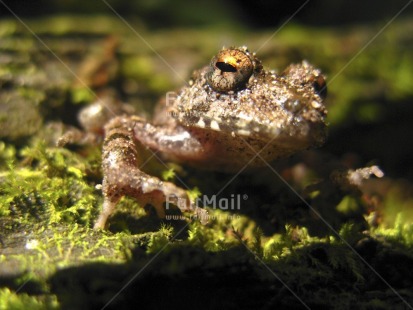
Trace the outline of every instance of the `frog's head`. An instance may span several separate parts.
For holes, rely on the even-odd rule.
[[[320,144],[324,141],[326,128],[325,119],[326,111],[323,101],[326,90],[324,78],[320,71],[304,61],[300,64],[291,65],[280,75],[264,69],[259,59],[245,47],[238,48],[224,48],[214,57],[209,65],[195,72],[190,84],[182,89],[172,108],[174,116],[178,122],[185,126],[221,132],[226,135],[239,136],[275,143],[282,141],[302,149],[316,144]]]

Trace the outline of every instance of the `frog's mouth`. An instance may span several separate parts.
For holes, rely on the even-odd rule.
[[[209,130],[226,133],[230,134],[234,136],[239,136],[250,137],[254,136],[261,139],[270,138],[275,138],[279,136],[281,132],[281,128],[278,127],[271,124],[263,124],[259,122],[240,116],[223,119],[224,118],[214,118],[203,116],[193,117],[188,123],[188,118],[186,118],[186,125],[202,129]]]
[[[229,118],[214,118],[203,116],[195,117],[191,119],[185,118],[185,125],[205,130],[210,130],[233,136],[234,138],[241,137],[265,141],[272,144],[283,143],[318,145],[323,144],[326,136],[326,127],[324,123],[296,122],[293,124],[286,122],[276,122],[269,119],[261,121],[254,120],[247,116],[244,118],[242,114]]]

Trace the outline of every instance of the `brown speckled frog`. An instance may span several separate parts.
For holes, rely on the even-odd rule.
[[[112,214],[119,199],[126,195],[134,198],[142,205],[150,204],[154,206],[159,217],[165,217],[164,202],[169,201],[185,211],[191,210],[202,219],[205,214],[203,209],[193,208],[186,191],[169,182],[162,181],[141,171],[138,166],[141,161],[137,145],[141,144],[163,154],[164,158],[201,168],[232,172],[237,172],[246,167],[262,166],[267,162],[291,155],[301,150],[320,145],[324,142],[326,131],[325,117],[326,111],[323,101],[325,90],[325,81],[320,71],[304,61],[300,64],[291,65],[280,75],[264,69],[259,59],[245,47],[238,48],[224,48],[214,57],[209,65],[195,72],[188,85],[184,86],[172,100],[163,101],[152,121],[135,116],[120,116],[113,119],[105,126],[105,137],[103,149],[103,187],[104,200],[103,209],[94,227],[104,228],[108,218]]]

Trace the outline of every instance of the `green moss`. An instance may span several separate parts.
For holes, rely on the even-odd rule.
[[[78,104],[80,103],[91,102],[95,97],[96,96],[93,91],[92,92],[90,88],[81,87],[77,87],[79,88],[73,88],[71,91],[71,98],[73,102],[73,103]]]
[[[162,179],[166,181],[168,181],[174,179],[175,175],[175,173],[173,169],[169,169],[162,172]]]
[[[8,21],[3,21],[2,24],[0,35],[1,37],[10,35],[14,33],[16,31],[17,27],[17,21],[15,20],[6,20]]]
[[[58,309],[60,308],[56,296],[53,295],[37,297],[38,296],[31,296],[27,294],[18,294],[13,292],[6,288],[0,290],[0,309],[16,310],[26,309],[41,310],[48,309],[46,310]]]
[[[162,226],[160,230],[158,232],[151,234],[147,247],[147,253],[156,253],[160,251],[164,251],[169,244],[171,239],[173,235],[173,231],[172,227],[168,226]]]
[[[6,143],[2,141],[0,141],[0,166],[3,170],[4,169],[8,166],[5,164],[10,162],[10,161],[15,159],[16,154],[16,150],[14,146]]]
[[[149,227],[142,222],[133,224],[121,218],[150,219],[132,199],[124,199],[120,202],[117,214],[111,220],[111,227],[117,227],[119,233],[95,232],[89,228],[98,211],[101,200],[88,176],[89,165],[86,159],[70,151],[37,145],[19,151],[20,159],[14,158],[14,163],[9,162],[15,153],[11,148],[6,156],[9,165],[8,171],[3,173],[5,187],[0,197],[2,209],[0,220],[4,223],[12,222],[9,231],[14,233],[2,241],[7,244],[16,232],[31,230],[21,242],[25,252],[0,256],[1,263],[6,270],[18,264],[20,271],[29,270],[29,279],[41,281],[67,268],[80,268],[98,262],[120,266],[144,266],[156,255],[154,270],[151,274],[165,277],[180,276],[196,270],[201,273],[214,273],[220,271],[228,277],[232,270],[249,270],[256,286],[267,282],[280,284],[270,273],[273,272],[311,304],[334,305],[339,298],[342,304],[349,306],[358,304],[359,292],[352,286],[365,287],[369,281],[370,271],[353,251],[348,248],[348,243],[362,253],[366,235],[375,246],[379,257],[396,255],[391,248],[384,247],[379,239],[384,237],[390,244],[397,245],[399,259],[408,259],[411,252],[413,228],[399,217],[393,228],[376,227],[367,235],[359,225],[349,222],[342,226],[339,238],[333,234],[321,238],[310,235],[306,227],[287,225],[285,231],[269,236],[264,235],[255,221],[246,216],[225,211],[209,209],[210,221],[208,225],[201,225],[197,220],[187,224],[188,237],[176,237],[177,229],[171,226],[174,222],[159,226],[159,220]],[[44,294],[39,297],[12,293],[3,289],[3,294],[16,304],[23,303],[44,308],[49,306],[45,300],[51,295]],[[344,212],[354,212],[351,202],[342,202],[338,208]],[[386,266],[386,261],[370,261],[376,269]],[[141,231],[130,234],[136,224]],[[331,288],[340,281],[341,288]],[[366,260],[371,260],[367,254],[363,254]],[[106,280],[96,280],[103,285]],[[195,190],[194,194],[199,195],[199,191]],[[47,284],[43,290],[47,293]],[[6,304],[9,308],[15,304]],[[19,278],[21,283],[26,278]]]
[[[122,61],[121,66],[121,70],[125,76],[125,77],[134,79],[142,83],[148,87],[151,91],[160,92],[164,92],[170,90],[172,86],[170,77],[163,73],[159,72],[156,74],[154,74],[156,65],[154,62],[159,60],[155,60],[151,55],[143,55],[141,56],[127,57]]]
[[[37,219],[43,219],[48,224],[65,222],[80,222],[89,225],[96,214],[97,201],[94,194],[95,189],[84,180],[87,164],[79,157],[69,153],[69,151],[62,149],[46,148],[41,145],[37,147],[26,147],[19,154],[24,158],[23,162],[31,165],[17,166],[11,162],[8,173],[4,173],[3,189],[0,197],[3,206],[8,206],[13,219],[23,220],[22,224],[30,224],[30,220]]]
[[[390,226],[384,225],[379,226],[372,230],[375,235],[380,236],[385,238],[385,239],[408,248],[413,255],[413,221],[406,221],[406,219],[411,219],[411,217],[406,217],[405,213],[398,213],[395,220],[394,224]]]

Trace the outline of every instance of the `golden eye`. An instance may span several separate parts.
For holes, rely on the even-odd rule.
[[[313,78],[313,85],[314,89],[319,95],[324,100],[327,94],[327,85],[323,76],[322,75],[318,75]]]
[[[212,60],[206,76],[208,84],[216,91],[221,92],[235,91],[244,88],[254,70],[254,62],[251,58],[251,56],[247,50],[243,48],[243,49],[230,48],[228,49],[224,49],[217,54]]]

